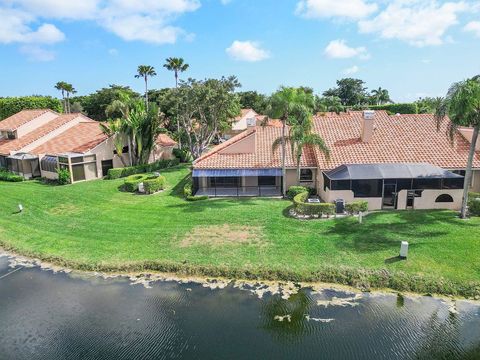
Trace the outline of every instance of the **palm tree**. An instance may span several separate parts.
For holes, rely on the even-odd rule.
[[[371,93],[375,100],[376,104],[376,105],[380,105],[391,102],[391,101],[388,90],[387,90],[380,87],[377,89],[375,89],[371,91]]]
[[[338,114],[344,111],[344,107],[341,102],[340,98],[336,96],[327,96],[319,99],[318,104],[318,110],[322,112],[334,112]]]
[[[65,94],[66,88],[68,84],[66,82],[62,81],[56,83],[55,88],[56,89],[60,91],[61,91],[62,96],[63,110],[65,114],[67,111],[65,96]]]
[[[170,57],[166,59],[166,63],[163,65],[167,70],[172,71],[174,72],[175,80],[175,85],[176,91],[178,88],[178,74],[185,71],[189,68],[189,64],[185,63],[183,58],[180,58]],[[181,148],[180,124],[177,118],[177,131],[179,146]],[[178,115],[178,105],[177,107],[177,117]]]
[[[313,110],[315,106],[315,99],[312,93],[303,90],[298,88],[288,87],[281,87],[278,91],[271,95],[269,107],[269,116],[272,118],[279,118],[282,122],[282,134],[281,138],[282,150],[282,190],[283,196],[286,196],[286,137],[286,127],[297,105],[304,105],[306,109]]]
[[[306,147],[313,147],[318,149],[323,152],[327,160],[330,158],[330,151],[325,142],[319,135],[312,132],[313,125],[312,122],[312,116],[308,109],[303,105],[297,105],[292,112],[292,124],[289,130],[289,134],[286,138],[286,141],[290,142],[292,154],[295,157],[297,170],[297,183],[300,184],[300,178],[301,172],[300,165],[303,152]],[[277,138],[272,145],[272,150],[275,152],[282,142],[282,138]]]
[[[437,128],[439,131],[441,123],[447,119],[447,114],[450,119],[448,125],[450,138],[453,141],[456,131],[459,126],[473,127],[473,131],[470,146],[465,177],[461,213],[461,218],[466,218],[469,188],[471,183],[473,161],[475,154],[477,141],[480,128],[480,75],[473,78],[455,83],[450,87],[445,98],[437,100],[437,106],[435,116],[437,123]]]
[[[66,93],[66,105],[67,111],[65,112],[69,113],[71,112],[70,101],[70,94],[73,94],[77,92],[73,85],[69,83],[65,83],[64,89]]]
[[[148,109],[148,77],[152,77],[157,75],[155,70],[153,66],[145,65],[139,65],[137,69],[137,73],[134,78],[143,78],[145,83],[145,101],[146,109]]]
[[[128,166],[127,165],[123,157],[124,137],[125,136],[124,129],[124,122],[120,119],[110,119],[105,123],[100,123],[100,126],[103,132],[110,137],[113,137],[114,146],[117,153],[124,167]]]

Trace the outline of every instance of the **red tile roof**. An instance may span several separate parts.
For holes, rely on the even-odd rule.
[[[277,127],[270,126],[264,127],[258,126],[247,130],[235,136],[223,143],[213,148],[210,152],[203,155],[195,161],[194,168],[209,168],[213,169],[230,168],[281,168],[281,145],[273,153],[272,146],[275,140],[281,136],[282,129]],[[232,154],[218,153],[222,150],[251,136],[255,136],[255,152],[249,153]],[[314,152],[310,149],[305,149],[301,159],[301,167],[316,167],[316,161]],[[296,162],[292,155],[290,146],[287,142],[286,163],[288,167],[296,167]]]
[[[363,112],[359,111],[338,114],[328,113],[323,116],[314,116],[314,132],[323,137],[331,151],[330,161],[326,161],[325,156],[318,150],[306,149],[302,158],[301,167],[318,167],[323,170],[331,169],[344,164],[379,163],[427,163],[448,169],[465,168],[470,144],[461,134],[455,134],[453,146],[447,134],[448,123],[444,122],[438,132],[434,116],[429,114],[390,116],[384,111],[376,111],[375,116],[375,128],[372,140],[368,143],[363,143],[360,137]],[[281,166],[281,152],[280,147],[274,154],[271,149],[273,142],[281,136],[281,127],[268,126],[264,127],[257,126],[244,132],[217,146],[194,162],[194,168],[277,168]],[[255,152],[243,154],[224,154],[218,153],[223,149],[240,141],[249,136],[256,136]],[[296,167],[289,145],[287,145],[287,167]],[[476,152],[474,163],[474,168],[480,168],[480,152]]]
[[[57,129],[71,121],[81,115],[77,114],[63,114],[65,115],[60,115],[47,123],[21,137],[17,139],[9,140],[8,139],[0,140],[0,154],[6,155],[10,155],[10,152],[13,152],[21,150],[24,147],[45,136],[51,132]]]
[[[162,146],[166,147],[173,146],[177,145],[177,142],[172,139],[166,134],[159,134],[155,142],[159,145]]]
[[[46,113],[49,112],[56,114],[55,112],[49,109],[34,109],[32,110],[23,110],[1,121],[0,122],[0,131],[13,131],[17,129],[21,126]]]
[[[83,121],[34,149],[31,153],[36,154],[46,154],[57,155],[68,152],[81,153],[85,153],[91,150],[107,139],[108,137],[102,130],[98,122],[91,120],[87,120]]]

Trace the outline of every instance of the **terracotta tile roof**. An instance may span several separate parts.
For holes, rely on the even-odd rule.
[[[283,125],[281,120],[277,119],[272,119],[270,118],[266,115],[255,115],[257,126],[267,126],[282,127]]]
[[[245,117],[248,113],[248,112],[253,111],[253,112],[256,116],[257,114],[253,109],[249,108],[247,109],[241,109],[241,114],[234,118],[236,119],[233,120],[238,121]]]
[[[21,137],[17,139],[9,140],[8,139],[0,140],[0,154],[6,155],[10,155],[10,152],[13,152],[21,150],[24,147],[30,144],[71,121],[81,115],[77,114],[63,114],[65,115],[60,115],[47,123]]]
[[[49,109],[35,109],[31,110],[23,110],[1,121],[0,122],[0,131],[13,131],[17,129],[21,126],[30,121],[48,112],[51,112],[55,114],[55,112]]]
[[[168,147],[169,146],[174,146],[178,143],[172,139],[166,134],[159,134],[155,142],[159,145],[162,146]]]
[[[34,149],[31,153],[36,154],[49,154],[56,155],[68,152],[81,153],[86,153],[107,139],[108,137],[102,130],[98,122],[91,120],[83,121]]]
[[[470,144],[462,135],[456,134],[452,145],[447,134],[447,122],[443,123],[438,132],[433,114],[423,114],[391,116],[384,111],[376,111],[375,116],[375,128],[372,140],[368,143],[363,143],[360,137],[363,112],[352,111],[348,113],[319,115],[314,117],[314,131],[324,139],[331,151],[330,161],[326,161],[325,156],[318,150],[306,149],[302,158],[301,167],[318,167],[323,170],[332,169],[343,164],[382,163],[427,163],[448,169],[465,168]],[[281,136],[281,127],[269,126],[264,127],[258,126],[245,131],[222,144],[215,147],[208,153],[202,156],[194,162],[194,168],[209,168],[213,169],[230,168],[276,168],[281,167],[281,152],[280,147],[274,154],[271,149],[273,142]],[[221,150],[234,144],[249,136],[256,136],[255,152],[239,154],[220,154]],[[287,167],[296,167],[290,148],[287,143]],[[480,152],[476,152],[474,163],[474,168],[480,168]]]
[[[447,122],[443,123],[438,132],[434,116],[430,114],[400,115],[389,115],[384,111],[375,111],[375,128],[372,140],[368,143],[362,142],[360,137],[363,115],[361,111],[351,112],[338,114],[330,113],[325,116],[314,116],[314,130],[325,140],[331,151],[330,162],[326,161],[324,156],[320,152],[316,152],[320,169],[332,169],[343,164],[380,163],[417,163],[424,162],[448,169],[465,168],[470,144],[460,134],[456,134],[452,145],[447,134]],[[477,152],[474,163],[474,167],[480,167],[480,154]]]
[[[253,168],[281,168],[281,145],[274,153],[272,150],[272,145],[277,138],[280,138],[282,129],[277,127],[264,127],[258,126],[247,130],[219,145],[215,147],[209,152],[203,155],[194,162],[194,168],[214,169],[231,168],[239,169],[244,168],[252,169]],[[251,136],[255,136],[255,151],[251,153],[227,154],[218,152],[228,147],[245,139]],[[301,167],[316,167],[316,161],[314,152],[310,149],[305,149],[302,156],[301,163]],[[297,167],[292,155],[290,146],[287,142],[287,152],[286,161],[287,167]]]

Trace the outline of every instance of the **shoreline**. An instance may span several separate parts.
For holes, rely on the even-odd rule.
[[[272,279],[250,278],[246,279],[203,274],[189,274],[181,272],[170,272],[143,270],[139,271],[98,271],[81,269],[62,265],[54,262],[43,260],[39,257],[35,256],[24,255],[16,251],[6,249],[0,246],[0,257],[7,257],[10,268],[21,266],[25,268],[32,268],[36,267],[43,271],[52,271],[53,274],[62,273],[73,276],[92,278],[100,278],[106,280],[120,278],[130,281],[130,285],[140,285],[150,289],[153,282],[166,282],[170,281],[182,284],[194,283],[210,289],[222,289],[232,284],[234,288],[249,291],[260,299],[267,293],[274,295],[279,294],[283,299],[287,299],[302,289],[310,289],[314,292],[320,292],[326,290],[331,290],[353,295],[352,299],[359,299],[365,293],[376,295],[398,295],[413,298],[430,297],[452,303],[456,301],[466,301],[480,305],[480,297],[472,298],[457,295],[441,293],[426,293],[404,290],[399,290],[388,287],[375,287],[365,288],[334,282],[312,281],[301,281],[278,279]]]

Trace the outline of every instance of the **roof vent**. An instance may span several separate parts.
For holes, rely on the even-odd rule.
[[[365,110],[363,113],[364,119],[367,120],[374,120],[375,115],[375,111],[373,110]]]

